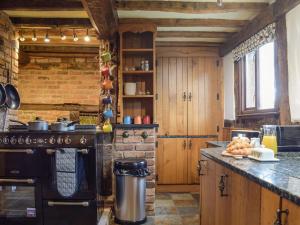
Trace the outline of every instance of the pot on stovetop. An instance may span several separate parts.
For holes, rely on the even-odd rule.
[[[17,120],[10,119],[11,123],[12,122],[18,123],[27,127],[29,131],[47,131],[48,129],[48,122],[44,120],[43,121],[40,117],[36,117],[34,121],[33,121],[28,122],[28,124],[25,123]]]
[[[80,121],[69,121],[65,118],[59,118],[58,117],[57,122],[51,123],[51,130],[54,131],[71,131],[75,130],[75,125],[80,123],[78,122]]]

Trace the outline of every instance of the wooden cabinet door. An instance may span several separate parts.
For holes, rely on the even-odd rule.
[[[283,199],[282,202],[282,210],[289,210],[289,213],[287,217],[286,214],[282,214],[282,224],[287,225],[300,225],[300,206],[297,205],[285,199]]]
[[[188,135],[218,135],[217,127],[220,120],[221,114],[221,104],[217,97],[220,91],[219,78],[220,73],[220,69],[217,63],[219,58],[211,57],[193,57],[188,59]]]
[[[203,225],[215,225],[216,195],[216,163],[209,159],[210,158],[204,157],[202,154],[201,159],[201,164],[202,166],[200,180],[201,189],[200,190],[200,224]]]
[[[230,210],[231,214],[230,217],[231,221],[230,225],[247,225],[260,224],[260,215],[261,193],[261,187],[257,184],[240,175],[236,173],[231,171],[229,176],[230,188],[229,187],[230,204],[227,206],[232,208]]]
[[[215,176],[216,182],[216,200],[215,225],[231,225],[231,222],[230,215],[231,217],[230,198],[229,192],[230,188],[230,170],[219,164],[216,164],[216,178]],[[219,190],[221,189],[223,185],[224,189]]]
[[[277,216],[276,212],[277,212],[278,209],[280,209],[280,196],[264,188],[262,188],[261,191],[261,221],[260,225],[273,225],[276,220]]]
[[[157,57],[157,67],[156,90],[157,95],[156,106],[156,119],[159,126],[158,135],[187,135],[187,81],[188,61],[186,57]]]
[[[160,138],[158,139],[157,162],[157,166],[158,184],[187,184],[187,138]]]
[[[199,184],[199,173],[198,168],[200,157],[200,149],[202,148],[206,148],[206,142],[214,140],[213,138],[188,138],[187,148],[188,150],[188,176],[188,184]]]

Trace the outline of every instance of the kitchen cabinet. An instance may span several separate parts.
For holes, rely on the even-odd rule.
[[[157,122],[160,126],[159,131],[159,135],[187,135],[191,136],[204,135],[218,135],[218,126],[222,120],[222,104],[220,100],[221,96],[221,71],[220,60],[217,55],[208,57],[195,54],[190,57],[188,53],[184,56],[178,55],[166,56],[162,53],[158,54],[157,58],[156,99],[156,116]]]
[[[216,190],[217,192],[216,185],[216,163],[207,157],[201,156],[201,168],[200,175],[201,179],[200,184],[200,224],[203,225],[216,225],[216,220],[215,216],[216,208]]]
[[[158,138],[157,161],[157,166],[158,184],[199,184],[199,173],[197,168],[199,159],[199,149],[206,147],[206,142],[213,139],[205,138]]]
[[[260,224],[260,217],[261,213],[260,209],[261,189],[259,185],[211,160],[201,155],[200,188],[201,197],[200,195],[200,217],[201,225],[247,225]]]
[[[283,210],[282,217],[282,225],[300,225],[300,206],[297,205],[285,199],[282,199],[282,212]],[[287,209],[288,210],[288,214],[284,213]]]
[[[262,188],[261,193],[261,216],[260,225],[273,225],[276,220],[277,216],[276,212],[280,207],[280,196],[279,196],[272,192],[264,188]]]
[[[158,184],[186,184],[188,179],[187,172],[187,142],[186,138],[165,138],[161,139],[158,139],[157,160],[157,168]]]

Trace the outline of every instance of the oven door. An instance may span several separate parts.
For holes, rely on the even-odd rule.
[[[0,149],[0,177],[38,177],[39,169],[38,165],[39,167],[40,160],[38,160],[39,151],[30,149]]]
[[[72,172],[66,172],[68,169],[73,167],[74,161],[70,160],[63,160],[63,162],[57,162],[57,151],[66,151],[69,149],[48,149],[43,153],[46,154],[44,164],[43,162],[44,171],[46,175],[43,179],[43,199],[68,199],[77,200],[92,199],[96,199],[96,159],[94,150],[86,149],[72,149],[76,151],[76,162],[73,169],[70,170]]]
[[[42,204],[41,197],[40,185],[38,185],[34,179],[14,179],[0,178],[0,224],[11,225],[42,225],[41,212],[41,208]]]
[[[44,225],[97,225],[97,205],[96,201],[44,201],[43,208]]]

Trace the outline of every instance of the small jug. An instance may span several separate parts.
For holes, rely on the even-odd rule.
[[[113,116],[113,111],[110,109],[106,109],[103,113],[103,114],[106,119],[114,117]]]
[[[112,100],[111,96],[108,96],[102,99],[102,103],[106,105],[111,104],[112,104]]]
[[[102,76],[105,76],[103,77],[108,78],[110,74],[110,70],[108,66],[106,66],[102,68],[101,71]]]
[[[112,132],[113,129],[112,126],[108,120],[104,123],[103,128],[103,132],[108,133]]]
[[[103,54],[102,52],[101,58],[102,62],[106,63],[110,61],[111,61],[111,56],[110,52],[104,52]]]
[[[126,124],[131,124],[131,117],[129,116],[125,116],[123,119],[123,123]]]
[[[151,123],[150,118],[150,117],[151,116],[147,115],[143,117],[143,124],[150,124]]]
[[[113,84],[111,80],[107,79],[105,79],[102,83],[102,85],[105,90],[109,90],[113,88]]]
[[[134,119],[134,124],[142,124],[142,121],[141,116],[135,116]]]

